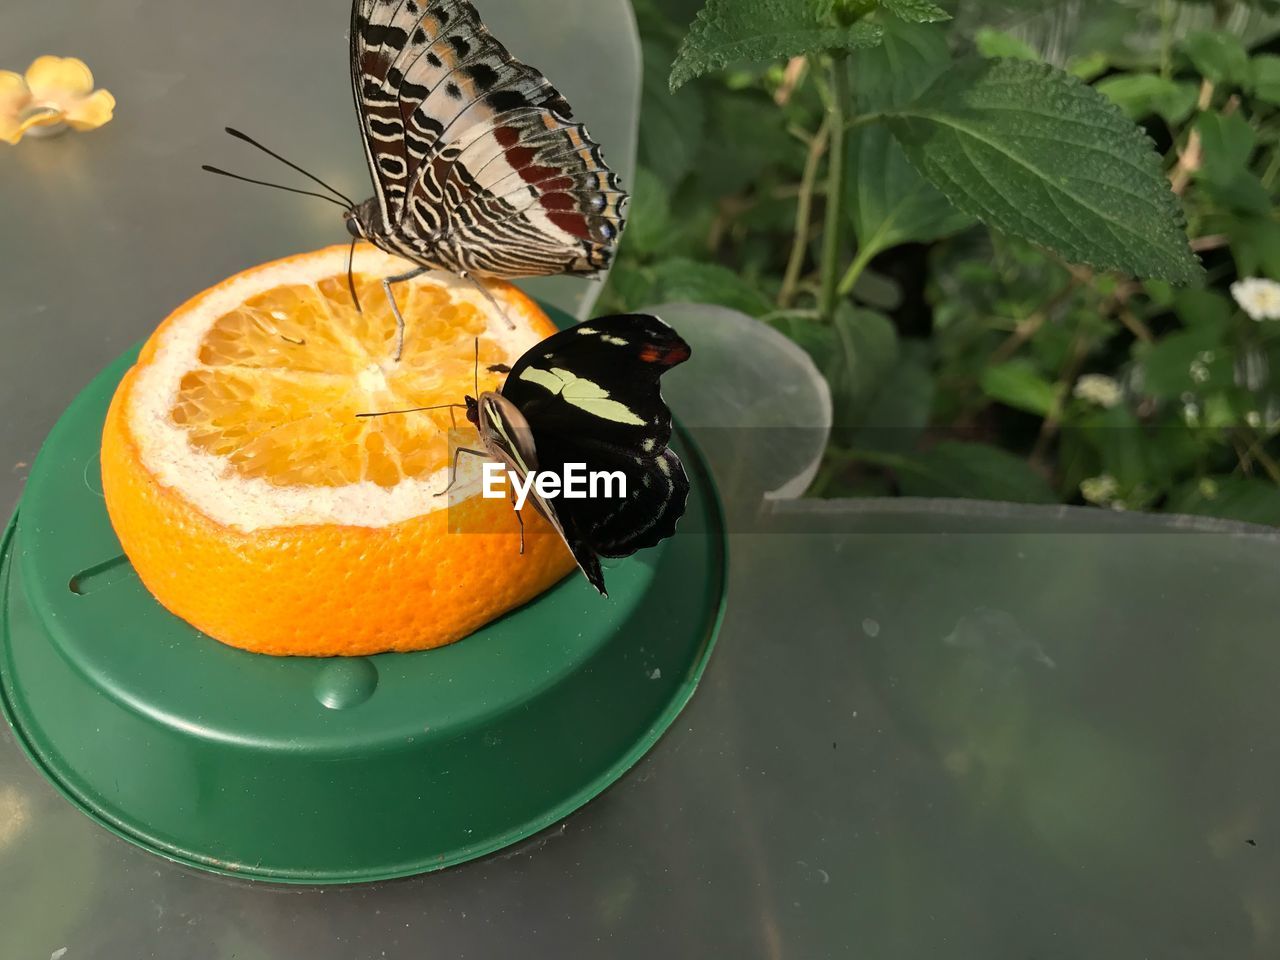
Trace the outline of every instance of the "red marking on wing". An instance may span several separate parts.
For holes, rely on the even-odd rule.
[[[686,360],[691,356],[691,351],[688,345],[682,342],[676,345],[662,346],[654,344],[645,344],[640,351],[640,358],[643,362],[660,364],[664,366],[673,366]]]
[[[519,170],[529,165],[532,161],[536,153],[535,149],[527,146],[517,147],[506,150],[506,159],[513,169]]]
[[[521,177],[528,183],[538,183],[559,172],[557,168],[542,166],[526,166],[519,169]]]
[[[583,239],[590,239],[590,231],[586,219],[580,214],[575,214],[558,211],[553,211],[548,214],[548,219],[558,227],[573,236]]]
[[[549,210],[564,211],[576,209],[576,203],[573,197],[564,193],[546,193],[539,198],[542,205]]]
[[[518,130],[509,126],[504,126],[495,129],[494,136],[503,148],[509,148],[515,145],[519,140],[520,134]]]

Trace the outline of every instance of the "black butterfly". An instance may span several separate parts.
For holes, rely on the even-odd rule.
[[[625,477],[625,498],[543,499],[530,492],[535,507],[561,535],[585,576],[600,593],[607,596],[599,557],[622,558],[671,536],[685,509],[690,484],[678,456],[669,448],[672,416],[660,393],[660,375],[689,358],[692,349],[671,327],[652,315],[630,314],[593,319],[555,334],[527,351],[512,367],[502,389],[464,398],[467,417],[476,427],[485,450],[456,449],[453,471],[462,452],[497,459],[522,480],[533,470],[563,474],[566,463],[584,464],[588,471],[618,471]]]
[[[383,285],[398,326],[397,360],[403,348],[404,324],[390,286],[436,268],[467,277],[515,278],[561,274],[593,276],[610,266],[624,222],[622,213],[628,198],[583,126],[572,121],[572,108],[539,71],[515,59],[490,33],[469,0],[354,0],[350,32],[351,79],[375,196],[357,205],[327,184],[237,131],[228,131],[264,150],[336,194],[350,233],[416,265],[410,271],[384,279]]]

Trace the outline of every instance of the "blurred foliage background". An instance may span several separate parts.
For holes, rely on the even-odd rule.
[[[836,431],[811,496],[951,496],[1194,513],[1280,525],[1280,291],[1280,230],[1275,203],[1280,162],[1280,5],[1272,0],[1009,0],[942,2],[948,21],[912,24],[882,16],[875,0],[830,0],[897,34],[900,46],[850,50],[852,98],[864,109],[910,70],[894,50],[952,59],[1007,58],[1052,63],[1108,97],[1149,136],[1185,212],[1190,243],[1205,268],[1203,283],[1183,285],[1096,270],[989,227],[953,207],[894,153],[887,134],[875,127],[849,130],[841,209],[849,234],[840,246],[839,304],[832,315],[821,308],[823,220],[830,202],[830,88],[815,56],[728,65],[671,91],[667,78],[704,0],[634,0],[646,67],[639,164],[627,232],[601,307],[617,310],[679,300],[723,304],[773,324],[808,350],[834,390]]]

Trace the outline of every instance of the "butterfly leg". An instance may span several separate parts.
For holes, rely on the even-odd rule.
[[[522,556],[525,551],[524,527],[521,509],[516,508],[516,501],[514,491],[511,492],[511,501],[514,513],[518,521],[520,538],[519,552]]]
[[[396,362],[400,361],[402,355],[405,335],[405,323],[391,288],[392,284],[404,282],[415,278],[431,269],[422,265],[408,272],[383,279],[382,284],[393,314],[397,324],[397,343],[394,358]]]
[[[464,453],[485,459],[489,456],[484,452],[468,448],[457,447],[455,452],[448,485],[441,491],[435,494],[435,496],[442,496],[448,493],[452,488],[456,482],[457,476],[458,462],[460,455]]]
[[[516,326],[500,303],[496,300],[483,283],[478,280],[467,272],[463,271],[460,275],[463,279],[469,280],[482,294],[486,299],[498,312],[507,324],[509,329],[514,330]]]

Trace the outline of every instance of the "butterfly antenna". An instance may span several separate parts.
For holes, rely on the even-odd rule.
[[[220,168],[205,164],[201,168],[208,172],[253,184],[261,185],[297,194],[315,197],[322,199],[346,209],[345,205],[332,197],[317,192],[299,189],[266,181],[251,178],[230,172]]]
[[[347,209],[353,209],[357,206],[351,199],[316,176],[280,155],[244,133],[234,128],[226,127],[226,132],[234,137],[250,144],[312,180],[345,202]]]
[[[355,415],[359,418],[373,418],[386,416],[407,414],[435,410],[455,408],[467,409],[465,404],[459,404],[453,403],[398,410],[362,413]]]
[[[474,381],[475,397],[478,401],[480,394],[478,388],[478,365],[479,343],[479,337],[477,336],[474,341],[475,349]]]
[[[354,282],[353,271],[353,262],[354,254],[357,238],[353,237],[349,249],[347,272],[348,285],[357,313],[362,314],[362,307],[357,294]]]

